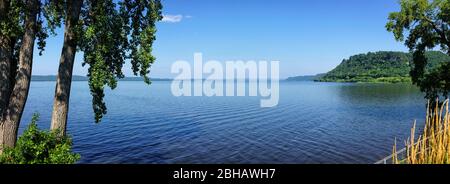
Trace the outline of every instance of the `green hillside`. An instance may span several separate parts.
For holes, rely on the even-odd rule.
[[[366,54],[361,54],[352,56],[348,59],[344,59],[341,64],[316,81],[327,82],[388,82],[392,83],[403,82],[410,82],[411,80],[409,74],[411,68],[412,58],[412,53],[382,51],[380,52],[370,52]],[[428,64],[427,68],[432,68],[443,62],[450,62],[450,56],[438,51],[430,51],[426,53],[428,60]]]

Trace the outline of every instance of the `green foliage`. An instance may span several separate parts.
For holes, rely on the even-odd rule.
[[[8,4],[5,4],[8,8],[6,12],[2,12],[2,16],[0,18],[0,34],[1,36],[14,37],[19,37],[23,32],[23,27],[21,24],[23,20],[23,4],[24,3],[19,0],[10,0]]]
[[[28,127],[18,139],[17,144],[15,148],[6,148],[3,153],[0,157],[0,163],[3,164],[73,164],[81,157],[77,154],[73,153],[71,149],[72,143],[71,139],[67,136],[63,137],[58,136],[57,132],[53,131],[51,132],[43,131],[38,128],[36,123],[38,120],[38,115],[34,115],[31,123]]]
[[[376,53],[359,54],[344,60],[341,64],[318,80],[325,82],[373,82],[390,83],[411,82],[410,74],[412,59],[413,56],[409,53],[397,52],[374,52]],[[450,57],[438,51],[430,51],[425,54],[429,61],[426,68],[430,69],[439,67],[441,63],[450,61]]]
[[[140,75],[148,85],[150,82],[148,76],[151,65],[156,59],[152,54],[152,46],[155,39],[156,27],[155,23],[163,18],[161,12],[162,6],[160,0],[146,0],[136,1],[126,0],[116,3],[112,0],[100,0],[98,1],[86,1],[83,7],[78,34],[80,37],[78,45],[80,50],[84,52],[84,61],[83,65],[89,65],[88,73],[90,90],[93,97],[92,103],[96,122],[99,122],[107,110],[104,100],[104,89],[106,85],[113,89],[117,87],[117,80],[125,77],[122,72],[122,68],[127,58],[131,62],[134,75]]]
[[[24,24],[27,12],[31,11],[31,8],[27,7],[24,1],[18,0],[6,0],[5,2],[7,7],[4,12],[1,13],[0,22],[0,36],[7,38],[14,43],[14,50],[16,56],[18,56],[18,51],[22,37],[24,33]],[[46,44],[46,40],[49,36],[49,32],[55,35],[55,29],[60,26],[60,14],[55,12],[59,11],[57,4],[60,4],[59,1],[53,0],[37,0],[38,3],[36,7],[31,7],[37,9],[37,28],[36,32],[37,44],[39,51],[39,55],[41,55],[45,49]]]
[[[448,54],[450,54],[450,31],[449,27],[450,17],[450,1],[446,0],[400,0],[401,10],[398,12],[394,12],[389,15],[389,20],[386,26],[387,30],[392,32],[398,41],[404,41],[406,46],[410,49],[413,55],[412,69],[410,73],[412,78],[412,82],[420,87],[422,91],[426,93],[426,98],[431,99],[437,98],[441,95],[447,98],[450,90],[450,70],[448,70],[449,60],[432,70],[426,70],[431,58],[426,57],[426,50],[433,49],[437,47]]]
[[[156,28],[156,23],[162,19],[162,4],[160,0],[98,0],[94,1],[88,0],[84,0],[79,23],[75,28],[78,49],[84,53],[84,59],[83,66],[88,65],[89,88],[93,98],[92,103],[96,122],[99,122],[107,110],[104,100],[104,89],[107,85],[112,89],[116,88],[117,84],[117,80],[125,77],[122,71],[124,63],[129,60],[134,74],[142,77],[145,83],[150,84],[150,80],[148,76],[151,66],[154,62],[155,58],[152,54],[152,47],[155,40]],[[37,44],[41,54],[46,45],[45,41],[49,34],[55,34],[55,29],[60,26],[66,15],[69,1],[65,0],[36,0],[40,3],[38,7]],[[27,10],[22,0],[8,0],[8,9],[7,16],[3,16],[3,12],[0,13],[0,37],[6,36],[15,43],[14,58],[17,60],[20,43],[23,33],[24,14]]]

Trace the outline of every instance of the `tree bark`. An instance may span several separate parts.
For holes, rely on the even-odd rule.
[[[0,90],[0,114],[2,114],[5,108],[8,103],[11,89],[11,70],[12,60],[13,46],[10,37],[4,33],[0,33],[0,85],[1,83]],[[9,11],[9,0],[0,0],[0,22],[9,21],[6,18]]]
[[[58,73],[53,107],[51,125],[51,130],[58,130],[61,136],[66,134],[67,121],[69,108],[69,100],[71,87],[73,67],[75,58],[77,44],[77,40],[75,30],[76,25],[78,22],[82,5],[84,0],[67,0],[67,10],[66,14],[65,27],[64,42],[62,51],[60,59],[60,63]]]
[[[1,83],[0,90],[0,115],[1,115],[2,115],[9,101],[11,89],[11,67],[12,57],[11,52],[12,54],[12,48],[9,46],[11,45],[9,40],[6,35],[1,35],[0,38],[0,85]],[[1,155],[4,142],[3,140],[3,136],[5,128],[4,124],[1,120],[0,123],[0,153]],[[0,116],[0,121],[2,118],[2,116]]]
[[[26,9],[24,26],[25,30],[22,40],[22,44],[20,48],[19,59],[19,64],[14,86],[9,100],[9,104],[4,111],[1,121],[0,145],[4,145],[1,147],[14,147],[16,143],[18,129],[19,125],[27,99],[31,77],[34,45],[36,36],[37,24],[37,16],[39,9],[39,0],[28,0],[26,3]]]

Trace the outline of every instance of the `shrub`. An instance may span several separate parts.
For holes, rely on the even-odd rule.
[[[58,131],[48,131],[40,130],[37,126],[37,122],[40,115],[34,114],[31,123],[19,138],[17,142],[16,147],[12,148],[5,148],[3,153],[0,157],[0,163],[5,164],[72,164],[79,160],[80,155],[72,152],[72,142],[70,136],[58,136]]]

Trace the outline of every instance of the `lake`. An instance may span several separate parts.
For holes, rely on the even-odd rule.
[[[150,87],[141,82],[128,82],[121,81],[117,89],[107,91],[106,100],[108,113],[100,124],[95,124],[91,104],[91,99],[87,82],[73,82],[70,103],[68,131],[72,136],[74,143],[73,150],[81,155],[80,163],[265,163],[293,163],[297,164],[310,163],[373,163],[390,154],[396,137],[399,145],[404,145],[403,140],[408,137],[414,120],[418,120],[418,126],[422,127],[425,114],[425,99],[416,87],[404,84],[356,84],[297,82],[281,82],[279,106],[271,108],[260,108],[260,97],[175,97],[171,94],[169,81],[156,81]],[[33,81],[20,129],[21,132],[30,120],[33,113],[40,112],[39,126],[48,129],[51,116],[55,82],[41,82]]]

